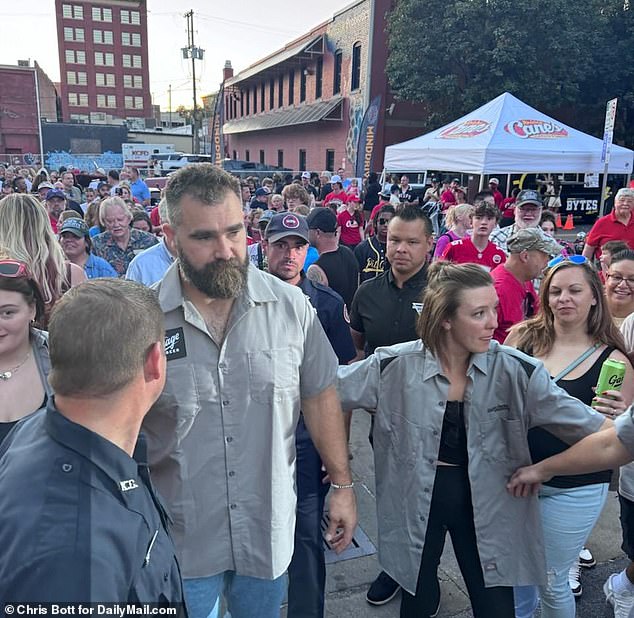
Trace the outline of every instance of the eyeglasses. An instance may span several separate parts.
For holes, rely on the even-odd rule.
[[[619,285],[624,282],[629,289],[634,289],[634,278],[629,278],[616,274],[607,274],[607,278],[609,278],[614,284],[616,288]]]
[[[0,260],[0,276],[7,278],[16,278],[28,276],[28,272],[27,267],[24,263],[18,261],[12,260]]]
[[[377,221],[379,225],[384,225],[388,224],[390,220],[389,218],[387,219],[383,218],[379,218]]]
[[[547,263],[547,267],[551,268],[565,261],[568,261],[575,264],[583,264],[589,261],[587,259],[584,255],[575,255],[577,254],[569,256],[565,255],[560,255],[552,259]]]

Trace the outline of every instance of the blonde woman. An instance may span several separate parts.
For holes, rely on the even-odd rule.
[[[0,200],[0,246],[4,247],[13,258],[25,264],[32,278],[39,286],[44,304],[44,313],[38,324],[41,328],[46,328],[51,311],[54,305],[69,288],[87,279],[82,269],[67,261],[50,224],[48,215],[43,205],[33,196],[26,194],[12,194]]]
[[[438,238],[434,252],[434,259],[439,258],[442,254],[447,245],[456,240],[460,240],[469,234],[471,226],[471,221],[474,210],[474,206],[467,204],[451,206],[447,211],[445,217],[445,224],[447,231]]]

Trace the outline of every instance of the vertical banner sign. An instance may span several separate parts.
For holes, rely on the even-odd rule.
[[[617,104],[618,99],[616,98],[607,102],[601,161],[604,165],[603,177],[600,206],[599,211],[599,217],[604,216],[604,206],[606,193],[608,170],[615,123]]]
[[[381,100],[381,95],[377,95],[372,101],[366,111],[360,129],[356,157],[355,177],[360,178],[366,177],[373,168],[373,164],[375,148],[375,139],[379,116]]]
[[[213,150],[213,156],[214,166],[222,167],[225,151],[223,131],[224,117],[224,82],[217,94],[214,107],[211,141]]]

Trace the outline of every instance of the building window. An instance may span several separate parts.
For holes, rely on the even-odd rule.
[[[78,106],[78,97],[77,93],[72,92],[68,92],[68,102],[70,106]]]
[[[68,95],[69,106],[82,106],[84,107],[88,106],[88,97],[87,93],[78,93],[70,92]]]
[[[264,82],[262,82],[260,88],[260,111],[264,113],[265,107],[265,86]]]
[[[133,109],[134,107],[134,98],[131,96],[124,96],[124,105],[125,109]]]
[[[123,84],[125,88],[129,88],[142,89],[142,76],[138,75],[127,75],[127,74],[123,76]]]
[[[282,149],[278,149],[277,154],[277,163],[278,167],[283,167],[284,165],[284,152]]]
[[[334,172],[335,162],[335,149],[327,149],[326,152],[325,168],[327,171]]]
[[[315,86],[315,98],[318,99],[322,97],[323,72],[323,57],[319,57],[316,63]]]
[[[250,160],[250,150],[246,149],[245,152],[245,159],[248,163]]]
[[[87,85],[87,76],[86,72],[78,72],[77,75],[77,84],[80,85]]]
[[[77,84],[76,73],[73,71],[67,71],[66,76],[66,81],[68,85],[75,85]]]
[[[122,24],[127,24],[140,25],[140,12],[136,11],[121,10],[120,15],[120,20]]]
[[[339,94],[341,91],[342,64],[342,51],[337,51],[334,56],[334,64],[333,87],[333,94]]]
[[[130,33],[128,32],[122,32],[121,35],[121,41],[122,45],[129,46],[131,45],[130,37]]]
[[[294,98],[295,76],[295,72],[296,71],[292,70],[289,73],[289,81],[288,100],[288,104],[290,105],[294,104]]]
[[[272,110],[274,109],[274,90],[275,84],[274,79],[270,79],[269,90],[269,109]]]
[[[299,152],[298,162],[299,164],[298,170],[301,171],[305,171],[307,166],[306,165],[306,150],[304,149],[300,149]]]
[[[283,107],[283,98],[284,80],[284,76],[280,75],[278,79],[278,107],[281,108]]]
[[[300,102],[304,102],[306,98],[307,71],[306,67],[300,67]]]
[[[83,28],[64,27],[64,41],[85,42],[84,30]]]
[[[76,20],[83,19],[83,6],[64,4],[63,3],[62,8],[63,18],[70,19],[74,19]]]
[[[116,95],[109,95],[97,94],[97,107],[104,108],[116,108]]]
[[[143,109],[143,97],[139,96],[135,96],[134,98],[135,106],[136,109]]]
[[[142,63],[141,56],[139,55],[133,55],[132,58],[132,64],[133,68],[142,68]]]
[[[103,108],[106,107],[106,95],[101,94],[97,94],[97,107]]]
[[[141,35],[138,33],[121,32],[121,39],[122,45],[127,46],[141,47]]]
[[[113,108],[116,107],[116,96],[114,95],[107,95],[106,100],[107,98],[107,107]]]
[[[93,30],[93,42],[99,44],[104,44],[113,45],[113,32],[111,31]]]
[[[111,74],[95,73],[96,82],[96,86],[105,87],[115,87],[115,74]]]
[[[265,152],[264,150],[260,150],[259,153],[259,160],[260,164],[264,164],[265,162]]]
[[[355,43],[353,47],[352,58],[351,90],[355,90],[359,89],[360,85],[361,65],[361,43]]]
[[[106,8],[92,7],[92,20],[95,21],[112,22],[112,8]]]
[[[66,63],[71,64],[86,64],[86,60],[85,51],[79,50],[65,50],[65,57]]]
[[[109,52],[103,53],[105,52],[94,52],[95,60],[95,65],[100,66],[114,66],[114,54]]]
[[[67,71],[66,76],[66,81],[68,85],[87,85],[87,74],[84,72]]]
[[[83,123],[88,123],[90,122],[89,115],[79,114],[70,114],[70,119],[71,121],[75,121]]]

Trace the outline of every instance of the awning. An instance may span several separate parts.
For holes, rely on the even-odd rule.
[[[342,117],[342,108],[343,98],[339,96],[328,100],[304,105],[294,108],[277,110],[266,113],[262,113],[255,116],[231,121],[224,124],[223,129],[224,134],[232,134],[271,129],[312,123],[320,121],[340,121]]]
[[[324,51],[324,36],[321,34],[308,40],[272,55],[258,63],[249,67],[235,76],[225,81],[225,88],[229,88],[256,75],[260,80],[266,78],[266,72],[280,64],[292,59],[296,58],[299,62],[307,60],[323,55]]]

